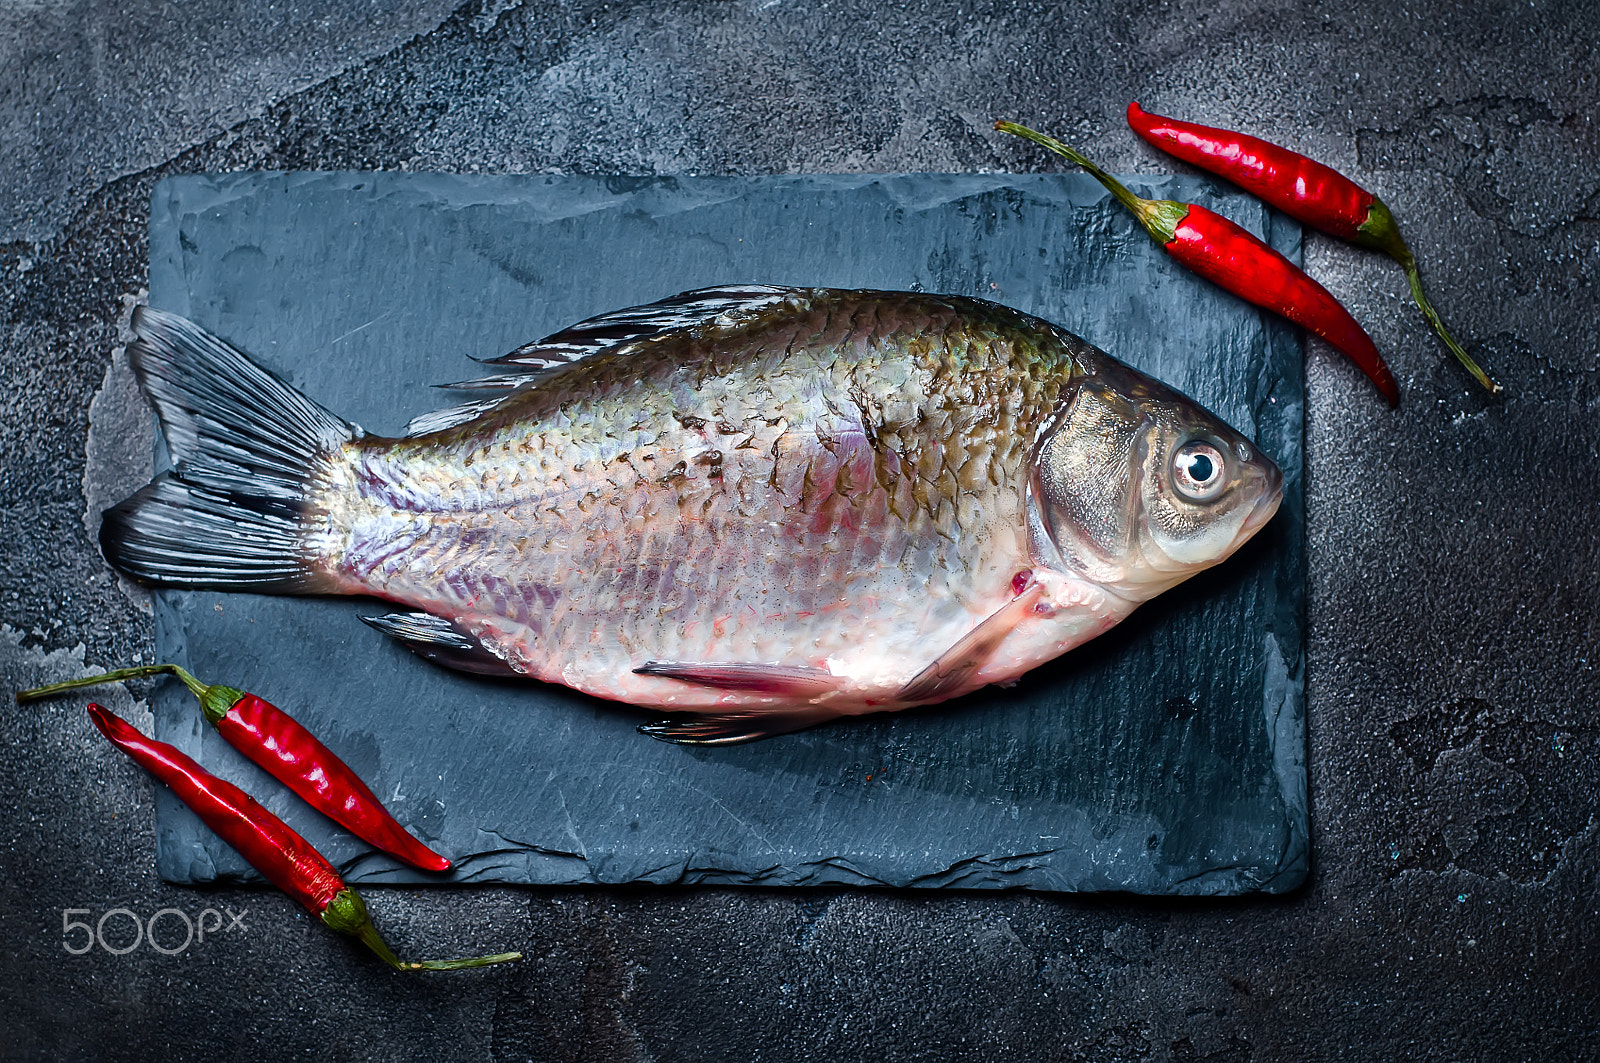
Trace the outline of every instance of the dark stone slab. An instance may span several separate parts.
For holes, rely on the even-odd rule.
[[[919,289],[981,295],[1051,319],[1196,397],[1257,441],[1285,467],[1288,491],[1281,516],[1236,558],[1150,604],[1116,630],[1004,690],[913,713],[851,721],[744,747],[689,750],[637,736],[641,713],[554,687],[473,679],[434,669],[355,620],[374,603],[174,592],[157,596],[157,652],[208,679],[252,690],[289,709],[362,773],[402,820],[461,865],[441,878],[399,867],[320,818],[203,728],[191,698],[174,683],[157,688],[156,730],[282,814],[360,882],[882,884],[1204,894],[1291,890],[1308,862],[1302,688],[1302,366],[1295,331],[1176,268],[1090,179],[1076,175],[952,175],[707,178],[474,177],[383,173],[177,177],[157,186],[151,219],[151,305],[183,313],[236,344],[332,410],[383,433],[448,400],[425,387],[474,374],[468,355],[491,356],[589,315],[707,284],[739,281]],[[248,868],[164,791],[158,791],[158,867],[167,880],[197,883],[250,877]],[[1136,180],[1136,191],[1206,202],[1299,257],[1299,229],[1199,179]]]

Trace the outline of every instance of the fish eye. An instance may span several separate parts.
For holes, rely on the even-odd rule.
[[[1221,452],[1209,443],[1192,441],[1178,449],[1172,461],[1173,482],[1179,494],[1190,501],[1205,502],[1213,500],[1221,494],[1226,483],[1226,462]]]

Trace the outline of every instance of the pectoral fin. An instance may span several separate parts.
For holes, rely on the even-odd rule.
[[[800,730],[834,717],[838,713],[818,705],[806,704],[841,689],[841,679],[824,670],[810,667],[755,663],[698,663],[651,661],[632,670],[636,674],[666,678],[705,687],[803,702],[797,706],[770,708],[762,707],[659,721],[639,726],[639,732],[661,741],[689,745],[735,745]]]
[[[1002,642],[1030,612],[1043,595],[1045,589],[1037,582],[1029,582],[1023,589],[998,610],[982,621],[924,669],[896,695],[897,700],[908,704],[936,702],[955,695],[969,683],[971,673],[987,662]]]
[[[839,689],[840,680],[827,671],[803,666],[738,663],[695,663],[651,661],[633,669],[634,674],[671,678],[698,685],[736,691],[795,698],[814,698]]]

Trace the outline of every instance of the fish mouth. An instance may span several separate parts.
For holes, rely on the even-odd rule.
[[[1269,521],[1279,508],[1284,494],[1283,484],[1280,477],[1275,479],[1272,490],[1260,498],[1244,521],[1241,529],[1240,542],[1251,536]]]

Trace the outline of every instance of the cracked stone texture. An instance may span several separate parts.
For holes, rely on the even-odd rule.
[[[1327,239],[1307,239],[1305,263],[1370,329],[1405,391],[1399,412],[1385,410],[1359,375],[1318,341],[1308,343],[1308,715],[1314,863],[1310,885],[1286,899],[1220,902],[821,890],[373,890],[377,920],[408,953],[524,948],[521,968],[428,978],[393,976],[268,892],[174,888],[155,878],[148,780],[89,733],[73,701],[12,710],[0,759],[7,888],[0,895],[0,1050],[12,1058],[425,1057],[643,1059],[1488,1060],[1600,1056],[1600,762],[1596,734],[1600,536],[1594,525],[1600,384],[1593,318],[1600,260],[1599,13],[1589,3],[1288,5],[1260,3],[994,4],[728,3],[478,5],[300,6],[182,8],[135,3],[13,5],[0,19],[0,142],[4,147],[0,354],[10,399],[0,438],[0,675],[7,690],[135,659],[151,650],[151,620],[102,564],[84,522],[87,423],[132,298],[146,288],[148,195],[160,176],[234,169],[437,169],[498,172],[720,173],[1062,169],[1054,159],[988,130],[1002,116],[1047,126],[1116,171],[1181,172],[1122,127],[1125,103],[1267,134],[1339,167],[1385,198],[1400,219],[1445,319],[1511,392],[1497,403],[1478,395],[1416,314],[1394,265]],[[178,952],[67,953],[64,909],[198,912],[248,909],[243,928]],[[104,927],[114,948],[133,937],[120,915]]]

